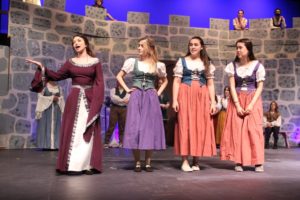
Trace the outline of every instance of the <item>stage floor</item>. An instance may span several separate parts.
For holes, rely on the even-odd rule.
[[[70,199],[71,200],[91,200],[95,199],[100,200],[124,200],[132,199],[147,200],[175,200],[180,199],[185,200],[200,199],[204,200],[215,199],[246,199],[263,200],[270,199],[274,200],[281,199],[300,199],[300,148],[284,149],[273,150],[269,149],[265,151],[266,158],[265,169],[265,173],[255,173],[252,168],[245,168],[244,172],[235,172],[233,163],[225,161],[220,161],[218,157],[212,158],[202,158],[200,163],[201,171],[186,173],[180,171],[180,158],[173,155],[173,149],[169,147],[166,151],[154,152],[152,165],[156,171],[150,173],[143,171],[140,173],[133,172],[133,162],[130,151],[122,149],[104,149],[104,170],[102,174],[94,175],[69,176],[65,175],[56,175],[55,166],[57,151],[23,150],[0,150],[0,200],[18,199],[27,200],[43,199],[54,200]]]

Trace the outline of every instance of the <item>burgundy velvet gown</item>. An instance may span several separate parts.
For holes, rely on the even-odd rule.
[[[56,169],[60,172],[73,171],[78,171],[76,170],[69,170],[70,154],[72,150],[74,137],[77,124],[81,124],[79,128],[84,130],[79,137],[82,135],[84,141],[91,144],[91,150],[88,157],[90,159],[89,164],[91,169],[95,169],[102,172],[102,144],[101,139],[100,116],[100,112],[103,101],[104,93],[103,74],[101,65],[98,59],[97,60],[85,65],[75,63],[70,59],[56,72],[45,68],[45,77],[51,80],[58,81],[70,78],[72,79],[72,88],[67,98],[60,131],[60,142],[57,163]],[[83,99],[83,104],[87,112],[87,119],[83,122],[79,123],[81,113],[79,110],[80,103]],[[77,153],[77,155],[73,155],[74,158],[82,156]],[[82,128],[82,123],[86,126]]]

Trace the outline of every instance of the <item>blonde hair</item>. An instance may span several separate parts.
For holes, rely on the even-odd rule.
[[[155,45],[154,39],[148,36],[141,38],[137,41],[139,42],[144,41],[146,41],[146,45],[145,48],[147,55],[150,59],[151,61],[150,70],[148,71],[153,72],[157,72],[157,67],[158,57]]]

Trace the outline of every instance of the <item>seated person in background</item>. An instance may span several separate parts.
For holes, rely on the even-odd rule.
[[[286,24],[285,19],[281,14],[281,11],[278,7],[276,10],[275,8],[273,19],[272,17],[272,22],[273,28],[279,28],[283,29],[286,28]]]
[[[101,8],[103,9],[107,9],[103,6],[103,1],[105,0],[95,0],[95,1],[94,5],[91,6]],[[111,21],[116,21],[107,11],[106,17],[107,15],[108,19],[113,20]]]
[[[248,21],[245,17],[244,19],[244,10],[240,10],[242,9],[238,10],[238,16],[235,18],[234,18],[233,22],[234,30],[245,30],[249,28],[246,28]]]
[[[278,136],[281,124],[281,116],[278,110],[278,106],[276,102],[274,101],[272,101],[270,105],[269,111],[264,114],[263,121],[264,126],[265,130],[265,149],[268,149],[269,147],[269,140],[272,132],[273,132],[274,142],[273,149],[277,149],[278,148],[277,144],[278,140]]]
[[[118,123],[119,133],[119,147],[122,147],[124,133],[126,116],[127,104],[129,100],[129,93],[126,92],[118,82],[117,81],[116,86],[116,87],[110,90],[110,97],[112,102],[110,110],[109,122],[109,126],[108,129],[105,134],[105,141],[104,148],[106,148],[110,147],[109,142],[116,125],[116,123]]]

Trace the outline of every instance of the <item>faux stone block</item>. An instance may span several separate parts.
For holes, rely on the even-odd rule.
[[[28,38],[30,39],[39,40],[43,40],[44,38],[44,33],[31,30],[29,30],[28,33]]]
[[[171,51],[176,51],[180,52],[185,53],[187,52],[188,48],[189,37],[185,36],[171,36],[170,39]]]
[[[282,40],[265,40],[264,43],[264,49],[265,53],[276,53],[280,51],[281,51],[282,48],[284,43]]]
[[[66,37],[62,37],[62,41],[64,45],[65,43],[66,47],[68,45],[72,45],[72,43],[73,37],[64,36]]]
[[[49,19],[37,18],[33,18],[33,23],[32,27],[35,29],[42,31],[45,31],[51,28],[51,21]]]
[[[86,20],[84,26],[84,33],[91,34],[89,35],[94,35],[95,29],[95,25],[93,21],[91,20]]]
[[[62,60],[64,58],[65,50],[65,46],[64,46],[60,44],[54,44],[46,42],[43,42],[42,45],[42,54],[45,56],[50,56],[55,58],[59,60]]]
[[[272,24],[272,20],[271,18],[268,18],[264,19],[250,19],[249,22],[250,26],[249,24],[249,29],[270,29]]]
[[[125,38],[126,28],[126,27],[124,23],[116,22],[114,23],[112,23],[110,27],[110,34],[112,37],[119,38]]]
[[[298,96],[297,99],[300,100],[300,89],[299,87],[297,94],[298,92]]]
[[[170,27],[169,25],[169,30],[170,34],[176,35],[178,32],[178,28],[176,27]]]
[[[300,17],[293,17],[293,28],[300,28]]]
[[[280,87],[285,88],[291,88],[295,87],[296,83],[295,82],[295,77],[293,76],[280,76],[278,77],[279,85]]]
[[[244,31],[244,37],[247,38],[252,38],[259,39],[266,38],[268,35],[268,31],[264,29],[259,29],[257,30],[252,30]]]
[[[229,25],[230,21],[229,20],[221,19],[210,18],[210,29],[223,30],[229,30]]]
[[[287,106],[283,105],[280,105],[279,104],[278,109],[280,113],[283,118],[286,118],[290,117],[290,114]]]
[[[73,14],[71,14],[71,22],[75,24],[82,24],[84,20],[84,17],[79,15]]]
[[[169,25],[172,26],[178,26],[189,27],[190,25],[190,16],[185,16],[173,15],[169,15]]]
[[[283,53],[278,53],[274,55],[274,58],[280,59],[284,58],[288,58],[287,54]]]
[[[127,51],[127,45],[126,45],[122,43],[116,43],[113,47],[113,52],[117,52],[124,53]]]
[[[300,31],[297,29],[286,29],[287,37],[289,39],[298,39],[300,34]]]
[[[137,38],[141,37],[141,28],[137,26],[129,26],[127,30],[127,33],[128,37],[132,37]]]
[[[294,72],[294,68],[292,60],[288,59],[280,59],[279,62],[278,73],[281,74],[293,74]]]
[[[116,87],[116,82],[117,82],[116,78],[110,78],[106,80],[106,85],[108,89],[111,89]]]
[[[14,109],[9,112],[10,113],[18,117],[25,117],[23,118],[27,117],[28,111],[27,109],[29,101],[28,95],[27,95],[24,93],[17,93],[18,103],[16,107]]]
[[[100,61],[102,63],[108,63],[109,61],[109,57],[110,49],[99,49],[99,51],[97,51],[96,55],[97,59],[98,57]]]
[[[277,80],[276,79],[276,72],[273,70],[266,70],[266,78],[264,82],[264,88],[271,89],[272,89],[276,87]]]
[[[82,33],[82,28],[79,26],[74,25],[72,26],[65,26],[57,25],[55,28],[56,32],[61,35],[70,35],[72,36],[77,33]]]
[[[265,69],[276,69],[278,64],[277,60],[275,59],[268,59],[264,60],[264,65]]]
[[[36,16],[43,17],[51,19],[52,17],[52,11],[46,8],[38,7],[34,9],[34,13]]]
[[[294,53],[299,51],[299,42],[296,40],[287,40],[284,47],[284,51],[287,53]]]
[[[205,30],[203,29],[197,28],[183,27],[179,29],[179,33],[182,34],[189,35],[191,37],[195,36],[204,37],[205,35]]]
[[[21,136],[14,136],[14,135],[10,137],[9,144],[9,148],[12,149],[20,149],[25,147],[25,138]]]
[[[218,37],[219,33],[219,31],[215,30],[208,30],[207,32],[208,36],[213,37]]]
[[[270,34],[271,39],[283,39],[285,36],[285,29],[271,29]]]
[[[49,42],[58,42],[60,38],[59,35],[52,33],[46,33],[46,40]]]
[[[29,9],[29,7],[27,3],[25,3],[18,1],[10,1],[10,8],[16,8],[21,10],[28,11]]]
[[[57,64],[55,59],[47,58],[48,57],[43,57],[40,61],[41,63],[49,69],[52,70],[57,71],[58,67],[58,64]]]
[[[283,124],[280,129],[282,131],[292,132],[293,131],[295,126],[293,125],[295,124],[289,124],[291,123],[287,124]]]
[[[86,5],[85,8],[85,16],[96,19],[101,20],[105,20],[107,13],[106,9],[99,8],[91,6]]]
[[[128,12],[127,15],[127,22],[131,24],[149,24],[149,13],[137,12]]]
[[[148,24],[146,25],[145,26],[145,33],[148,34],[156,34],[157,29],[157,25]]]
[[[152,38],[154,39],[156,46],[166,48],[170,47],[169,46],[169,42],[167,38],[162,36],[153,36]]]
[[[2,134],[6,134],[13,133],[14,131],[15,118],[9,115],[2,113],[0,113],[0,122],[1,120],[0,127],[0,132],[1,136]]]
[[[300,105],[298,104],[290,104],[289,107],[289,109],[292,115],[295,116],[300,116]]]
[[[294,124],[296,127],[300,127],[300,117],[293,117],[295,118],[291,118],[289,121],[289,122]]]
[[[169,26],[158,26],[158,34],[161,35],[166,36],[169,34],[168,30],[169,32],[168,27]]]
[[[278,89],[270,90],[264,89],[262,92],[262,99],[265,101],[271,101],[276,100],[277,102],[279,94],[279,90]]]
[[[9,33],[11,37],[14,37],[25,38],[26,31],[23,27],[11,26],[9,28]]]
[[[104,30],[106,29],[101,28],[97,28],[95,32],[96,37],[97,36],[94,40],[96,45],[107,45],[109,44],[109,40],[110,40],[108,31]],[[116,30],[116,32],[120,34],[121,33]],[[125,37],[125,32],[124,35]]]
[[[65,23],[67,21],[68,17],[68,15],[64,13],[56,13],[55,17],[56,21],[56,22]]]
[[[14,73],[13,76],[13,88],[17,90],[25,91],[29,91],[30,84],[32,79],[33,79],[33,75],[30,73]]]
[[[38,41],[36,40],[28,40],[27,46],[28,50],[30,56],[33,57],[40,55],[41,49]]]
[[[19,120],[16,122],[15,129],[17,133],[22,133],[20,134],[28,133],[26,134],[30,133],[31,129],[31,125],[30,121],[26,120]]]
[[[25,61],[25,59],[16,57],[14,57],[13,59],[12,57],[11,68],[12,66],[12,71],[15,72],[24,72],[29,71],[30,67],[30,64]]]
[[[66,5],[65,1],[67,0],[44,0],[44,7],[46,7],[53,8],[59,10],[63,10],[64,12],[65,8],[65,3]]]
[[[295,99],[295,91],[291,90],[282,90],[280,94],[280,100],[285,101],[294,101]]]
[[[130,40],[128,45],[130,50],[136,50],[138,46],[138,39],[132,39]]]
[[[112,73],[116,76],[118,74],[122,67],[125,60],[125,57],[121,55],[111,55],[111,59],[110,57],[111,62],[110,69]]]
[[[229,31],[229,39],[235,39],[236,40],[242,37],[242,35],[243,31],[233,30],[234,31]]]
[[[109,65],[105,63],[106,64],[102,64],[102,69],[104,77],[107,77],[105,78],[113,76],[111,72],[110,71]],[[107,85],[106,86],[107,88]]]
[[[10,22],[14,24],[28,25],[30,20],[30,18],[29,14],[26,13],[21,11],[11,11],[10,14]]]
[[[9,87],[11,86],[10,79],[10,75],[6,74],[0,74],[0,96],[6,96],[11,88]]]

